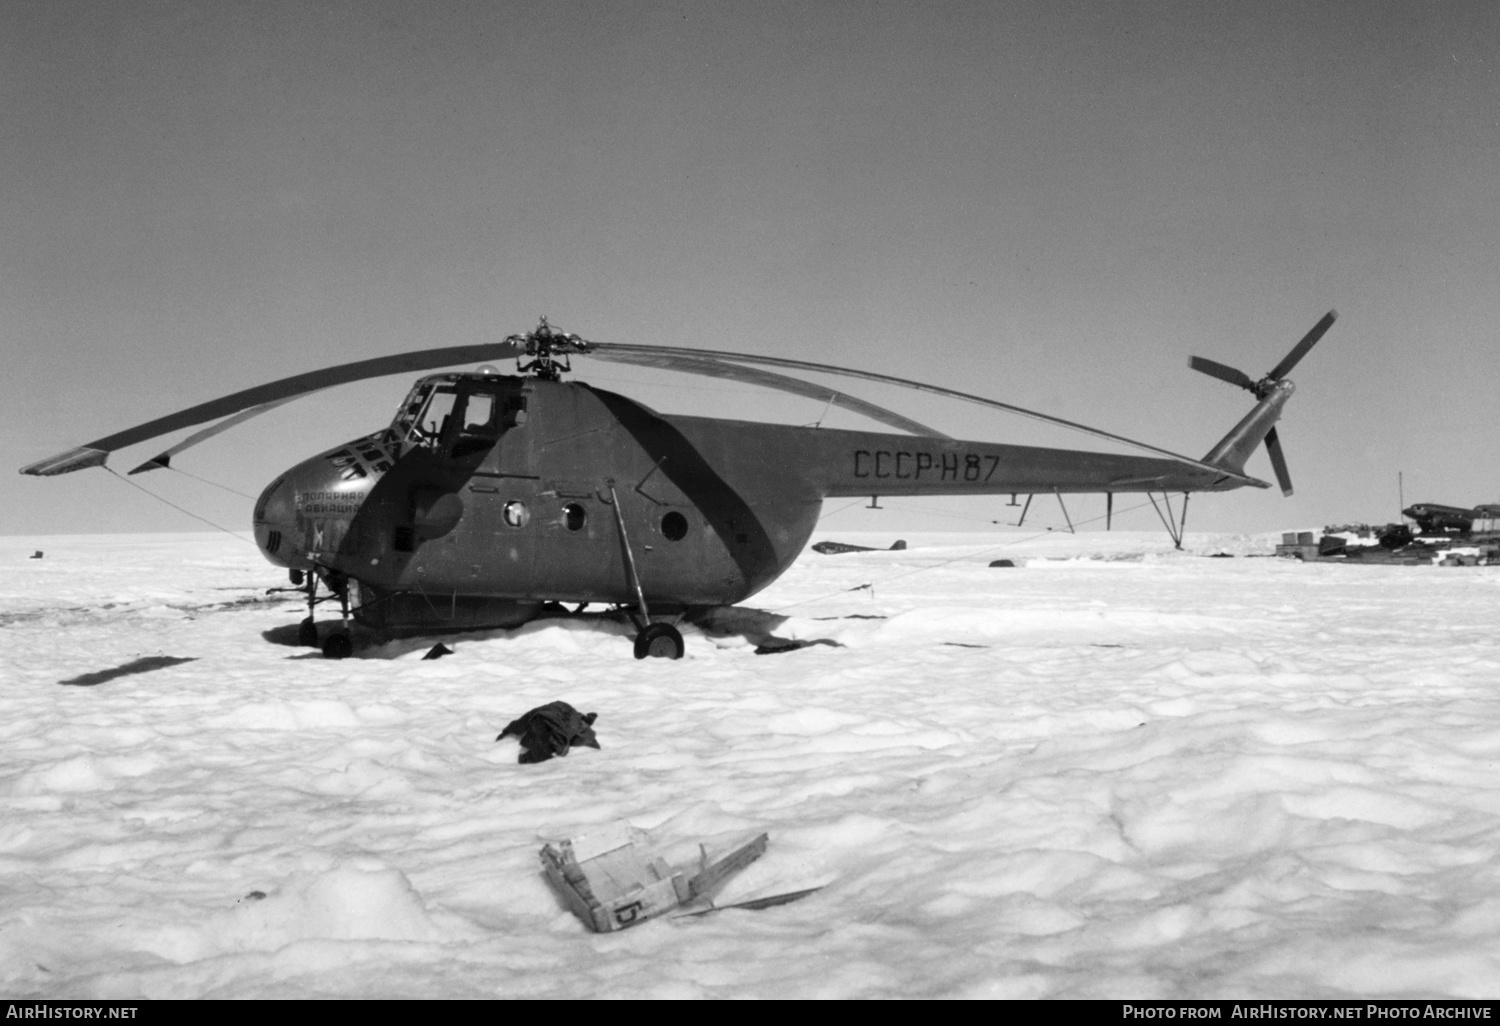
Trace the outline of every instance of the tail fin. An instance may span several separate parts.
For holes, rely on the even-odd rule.
[[[1263,441],[1269,450],[1278,481],[1284,495],[1290,496],[1293,490],[1275,427],[1283,406],[1295,390],[1291,381],[1277,382],[1272,394],[1263,399],[1203,457],[1203,461],[1239,474],[1244,473],[1245,463]]]
[[[1260,401],[1202,460],[1241,475],[1249,457],[1263,441],[1266,445],[1283,495],[1291,496],[1293,489],[1275,426],[1283,407],[1295,390],[1293,383],[1284,378],[1319,340],[1337,318],[1336,311],[1329,311],[1266,376],[1257,381],[1237,369],[1199,357],[1190,357],[1190,366],[1194,369],[1252,392]]]

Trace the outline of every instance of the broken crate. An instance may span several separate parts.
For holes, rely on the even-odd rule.
[[[710,865],[704,851],[698,871],[689,877],[646,848],[643,836],[623,822],[567,840],[544,845],[539,855],[547,877],[575,914],[596,933],[620,930],[686,905],[707,901],[725,881],[757,859],[765,850],[769,836],[764,833]]]

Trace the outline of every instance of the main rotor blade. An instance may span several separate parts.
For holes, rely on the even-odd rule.
[[[1297,344],[1267,376],[1272,380],[1278,381],[1285,377],[1321,338],[1338,317],[1336,311],[1330,310]]]
[[[277,400],[247,409],[196,432],[128,472],[132,475],[156,469],[169,468],[172,457],[179,453],[246,421],[310,393],[302,393]]]
[[[523,347],[509,341],[417,351],[358,361],[293,376],[224,396],[104,437],[21,468],[23,474],[50,476],[104,464],[110,452],[177,430],[239,413],[250,408],[293,398],[333,386],[394,374],[430,370],[452,365],[510,358],[525,352]]]
[[[1189,359],[1189,364],[1192,369],[1253,392],[1255,388],[1255,381],[1242,371],[1203,357],[1194,356]]]
[[[829,387],[768,371],[721,362],[715,359],[671,353],[641,353],[619,352],[612,349],[607,352],[590,352],[598,359],[610,362],[649,367],[743,382],[818,400],[827,401],[895,428],[915,435],[946,439],[951,437],[895,412]]]
[[[1274,425],[1265,437],[1264,441],[1274,469],[1277,480],[1284,495],[1290,497],[1293,493],[1293,488],[1282,448]]]
[[[1155,446],[1081,424],[1013,405],[937,386],[881,374],[803,361],[722,351],[619,343],[590,343],[586,355],[603,358],[602,353],[633,353],[689,356],[790,368],[806,372],[825,373],[888,384],[956,399],[1021,415],[1039,421],[1058,425],[1140,449],[1213,474],[1217,477],[1256,487],[1270,487],[1265,482]]]

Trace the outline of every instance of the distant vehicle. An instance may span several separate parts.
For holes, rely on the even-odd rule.
[[[824,541],[811,546],[812,550],[825,555],[875,551],[897,551],[904,550],[908,547],[904,540],[898,540],[885,550],[873,547],[833,541]]]
[[[1403,515],[1415,521],[1422,535],[1465,536],[1471,534],[1476,520],[1500,518],[1500,504],[1488,504],[1467,508],[1428,503],[1417,503],[1403,510]]]

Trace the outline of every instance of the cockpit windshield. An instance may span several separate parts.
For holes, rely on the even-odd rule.
[[[449,422],[458,396],[457,390],[453,385],[419,382],[404,402],[390,428],[393,439],[404,447],[411,446],[435,447]]]
[[[525,398],[517,394],[503,398],[489,391],[472,391],[467,383],[439,378],[418,382],[400,408],[387,433],[388,440],[401,446],[403,451],[416,446],[433,449],[452,441],[455,447],[452,455],[460,455],[458,449],[473,450],[475,441],[491,445],[502,429],[525,421]]]

